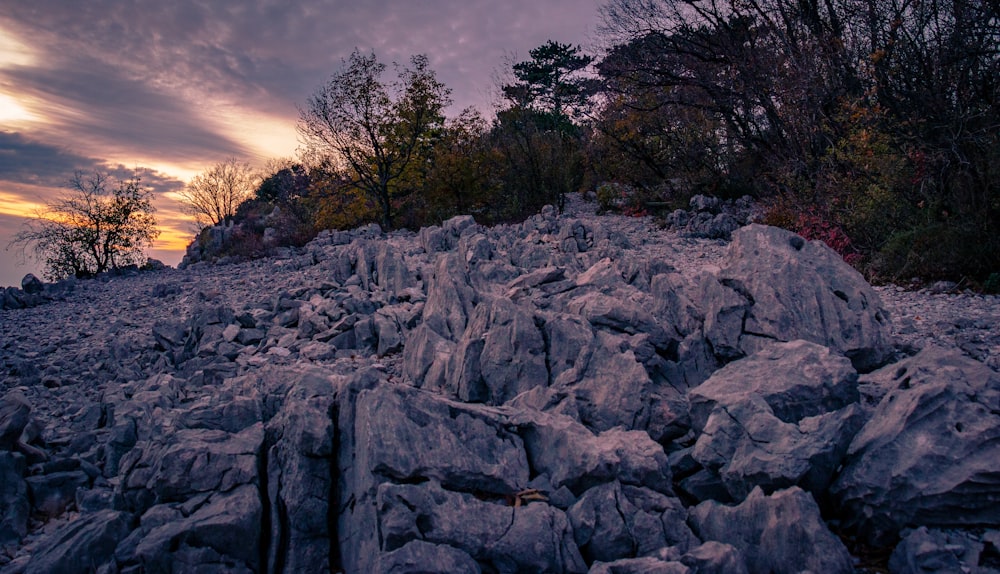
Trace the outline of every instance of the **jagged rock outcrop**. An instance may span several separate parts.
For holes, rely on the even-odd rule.
[[[997,525],[993,520],[997,374],[974,360],[930,353],[868,373],[893,357],[888,321],[873,290],[829,249],[761,225],[737,230],[721,266],[696,263],[690,249],[722,253],[717,241],[687,238],[683,251],[643,220],[559,215],[550,208],[520,224],[483,228],[467,215],[421,231],[386,234],[376,227],[322,234],[305,248],[284,250],[273,259],[224,268],[229,286],[205,263],[142,281],[142,291],[113,298],[123,318],[98,331],[99,312],[73,302],[98,290],[85,284],[67,301],[85,326],[65,322],[44,350],[3,354],[0,408],[0,573],[71,571],[78,566],[104,572],[719,572],[851,572],[851,556],[820,516],[820,507],[849,534],[880,545],[904,537],[893,560],[902,570],[927,567],[944,548],[962,565],[987,567]],[[986,531],[963,531],[972,545],[957,553],[939,532],[976,525]]]
[[[717,275],[708,275],[702,280],[703,298],[706,311],[705,334],[716,355],[725,360],[732,360],[754,352],[770,341],[807,340],[833,349],[847,356],[859,370],[873,370],[891,358],[892,350],[888,334],[888,319],[875,293],[861,275],[845,264],[838,254],[821,242],[805,240],[796,234],[776,228],[753,224],[735,232],[723,267]]]
[[[713,540],[732,545],[744,555],[749,572],[796,573],[802,572],[849,573],[854,571],[850,555],[840,540],[834,536],[823,522],[817,505],[810,495],[796,486],[767,496],[760,488],[755,488],[742,504],[732,507],[709,500],[692,509],[689,518],[693,531],[704,540]]]
[[[881,380],[890,386],[868,421],[851,442],[843,470],[830,490],[847,526],[854,529],[872,544],[893,544],[904,527],[1000,526],[1000,468],[995,464],[1000,456],[1000,375],[987,367],[952,350],[930,347],[915,356],[886,367]]]
[[[688,393],[693,427],[700,433],[690,455],[704,467],[718,474],[732,499],[741,500],[757,486],[768,492],[795,485],[820,495],[826,489],[839,466],[851,440],[864,422],[864,415],[858,403],[857,376],[849,361],[824,347],[803,340],[787,343],[776,343],[747,358],[731,363],[718,371],[707,381]]]

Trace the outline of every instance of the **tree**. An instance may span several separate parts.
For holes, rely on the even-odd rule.
[[[574,120],[587,105],[597,86],[596,80],[584,77],[581,72],[593,61],[592,57],[580,54],[580,47],[550,41],[530,51],[531,60],[513,64],[512,71],[517,82],[502,86],[502,92],[510,106],[498,111],[491,133],[494,147],[499,151],[506,165],[502,177],[508,192],[504,198],[506,205],[502,210],[514,215],[531,211],[553,201],[563,208],[565,194],[578,189],[583,180],[582,131]]]
[[[69,183],[70,192],[45,205],[15,236],[10,246],[19,246],[22,251],[30,247],[36,260],[44,264],[46,278],[56,280],[68,277],[86,277],[131,264],[140,264],[144,262],[143,250],[158,236],[152,203],[152,190],[142,186],[139,174],[135,171],[130,177],[118,179],[105,172],[96,171],[92,174],[76,173]]]
[[[228,158],[195,177],[189,183],[180,193],[188,213],[193,216],[200,227],[216,225],[233,217],[241,203],[252,197],[260,181],[260,175],[247,163],[234,158]]]
[[[310,154],[332,155],[351,179],[351,185],[370,197],[380,207],[382,224],[387,230],[393,226],[392,199],[414,192],[412,188],[398,185],[410,166],[432,142],[434,132],[444,123],[443,109],[450,104],[450,90],[438,81],[425,55],[412,56],[411,67],[400,69],[397,81],[388,86],[381,80],[386,66],[378,61],[374,53],[364,55],[356,49],[339,71],[309,99],[306,108],[300,111],[298,129]]]
[[[591,95],[596,91],[598,84],[594,79],[582,76],[581,72],[593,62],[594,58],[580,53],[581,47],[549,40],[544,44],[529,51],[531,59],[513,65],[513,73],[519,82],[504,86],[502,90],[505,97],[515,104],[550,113],[557,117],[570,116],[585,108]]]

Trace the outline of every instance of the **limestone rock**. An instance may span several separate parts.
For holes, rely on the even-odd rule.
[[[27,534],[28,518],[30,507],[28,496],[28,489],[23,477],[26,469],[25,458],[20,454],[0,451],[0,548],[10,545],[15,545]]]
[[[767,497],[760,488],[755,488],[743,503],[732,508],[713,501],[703,502],[691,510],[689,520],[692,530],[704,541],[714,540],[732,545],[744,555],[749,573],[756,573],[795,574],[805,571],[849,574],[854,572],[851,557],[841,541],[831,533],[821,519],[818,506],[810,495],[796,486]]]
[[[7,450],[12,450],[16,447],[23,432],[30,420],[31,406],[23,394],[15,391],[6,393],[0,401],[0,451]]]
[[[504,494],[521,490],[528,483],[528,465],[520,437],[504,429],[502,420],[496,413],[449,401],[419,390],[384,385],[359,394],[354,431],[358,445],[357,460],[364,470],[399,481],[437,480],[447,487],[467,491],[481,491]]]
[[[134,554],[118,557],[127,565],[135,564],[146,572],[154,573],[182,571],[203,571],[221,566],[232,572],[260,572],[260,543],[262,507],[260,493],[255,485],[242,485],[228,492],[214,492],[199,506],[189,507],[187,517],[180,513],[173,519],[151,528],[137,531],[141,536],[134,548]]]
[[[268,449],[265,455],[266,481],[270,528],[267,571],[279,573],[305,572],[329,569],[334,535],[330,528],[331,497],[334,481],[331,471],[335,464],[334,425],[331,412],[338,381],[320,369],[304,371],[280,370],[278,375],[293,381],[283,398],[281,411],[268,421],[266,430]]]
[[[1000,451],[1000,375],[983,364],[963,356],[954,350],[930,347],[917,355],[885,368],[896,385],[884,396],[867,423],[851,443],[843,469],[830,491],[846,525],[874,544],[892,543],[904,527],[1000,526],[1000,469],[996,464]]]
[[[858,405],[857,376],[847,359],[831,353],[828,349],[803,341],[777,343],[747,358],[729,364],[689,393],[693,426],[700,434],[691,454],[699,463],[719,474],[730,496],[741,501],[756,485],[769,492],[796,484],[814,493],[822,493],[829,484],[855,434],[864,422],[864,414]]]
[[[980,572],[984,574],[997,571],[993,569],[989,570],[979,568],[985,545],[971,535],[959,532],[947,532],[920,527],[908,533],[892,552],[889,562],[890,571],[897,574],[921,574],[929,572]]]
[[[859,370],[871,370],[885,363],[892,355],[888,318],[877,295],[858,272],[845,263],[837,253],[818,241],[808,242],[793,233],[777,228],[754,224],[735,231],[724,265],[717,276],[704,280],[705,335],[720,356],[730,359],[753,353],[768,341],[807,340],[834,349],[847,356]]]
[[[382,551],[393,551],[416,539],[457,548],[495,571],[504,573],[529,572],[586,572],[586,566],[574,543],[569,522],[561,511],[543,503],[514,506],[480,500],[472,495],[448,491],[432,482],[418,485],[381,485],[378,496]]]
[[[548,385],[549,375],[546,365],[545,348],[543,338],[530,313],[505,298],[496,298],[481,302],[475,309],[465,332],[459,341],[448,367],[447,376],[449,389],[463,401],[499,405],[532,388]]]
[[[638,556],[647,556],[666,546],[678,546],[680,551],[686,551],[691,544],[698,541],[683,522],[685,512],[679,501],[649,490],[635,487],[625,487],[615,481],[588,490],[575,505],[567,511],[577,545],[588,562],[599,561],[608,562]]]
[[[434,544],[417,539],[409,542],[397,549],[380,555],[377,563],[373,572],[380,574],[480,574],[481,568],[466,552],[445,544]]]
[[[80,517],[47,536],[39,546],[41,550],[32,556],[26,567],[26,572],[79,572],[97,569],[111,562],[118,543],[130,533],[133,527],[133,516],[128,513],[110,510],[105,510]]]
[[[119,489],[127,508],[140,512],[154,505],[169,502],[182,502],[196,495],[215,491],[228,492],[242,484],[258,484],[258,457],[264,438],[263,424],[257,423],[235,434],[215,429],[180,429],[165,442],[161,439],[136,446],[120,463],[122,480]]]
[[[566,487],[578,495],[593,486],[617,480],[628,485],[643,486],[665,494],[671,493],[671,478],[668,459],[661,446],[640,431],[627,431],[617,428],[605,431],[597,435],[572,418],[562,415],[526,411],[514,414],[511,418],[523,440],[530,467],[539,473],[545,474],[554,488]]]
[[[44,288],[43,282],[34,275],[28,272],[21,280],[21,289],[28,294],[36,294],[41,293]]]

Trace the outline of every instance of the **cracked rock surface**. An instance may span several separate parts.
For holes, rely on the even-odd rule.
[[[649,219],[599,215],[575,195],[562,215],[550,208],[520,224],[484,228],[466,215],[420,231],[383,233],[376,226],[323,234],[309,245],[268,259],[218,266],[205,264],[79,283],[40,306],[0,311],[0,572],[489,572],[849,572],[864,569],[865,546],[881,548],[891,571],[918,572],[936,564],[977,572],[1000,572],[1000,479],[996,468],[1000,405],[996,297],[874,289],[825,246],[758,224],[732,230],[732,241],[690,237],[659,228]]]

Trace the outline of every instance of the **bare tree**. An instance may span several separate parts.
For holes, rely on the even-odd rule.
[[[260,176],[257,171],[247,163],[234,158],[228,158],[197,176],[179,193],[188,213],[194,216],[200,228],[221,223],[234,215],[239,205],[246,200],[251,198],[260,182]]]
[[[143,251],[159,235],[153,215],[152,190],[142,186],[139,174],[135,172],[127,179],[117,179],[105,172],[96,171],[92,174],[77,172],[69,183],[70,192],[47,204],[16,235],[8,247],[15,246],[20,248],[22,253],[30,248],[36,260],[45,265],[47,279],[54,280],[72,276],[85,277],[130,264],[142,264],[145,258]]]

